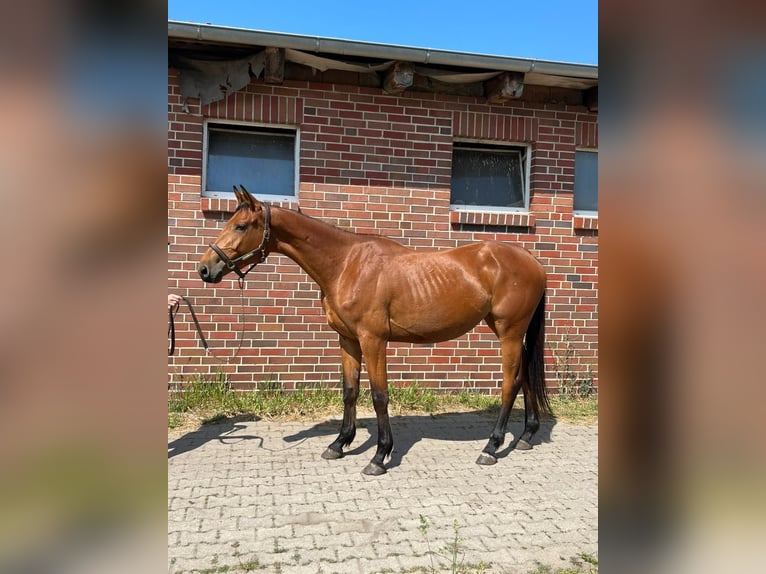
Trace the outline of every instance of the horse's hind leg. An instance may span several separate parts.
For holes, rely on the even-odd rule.
[[[524,360],[522,349],[522,342],[520,338],[501,340],[501,347],[503,370],[503,377],[500,413],[495,426],[485,447],[476,462],[481,465],[492,465],[497,462],[496,451],[504,442],[507,424],[513,404],[522,385],[526,365],[521,365]]]
[[[526,358],[526,351],[523,355],[522,369],[519,374],[521,385],[524,390],[525,401],[525,418],[524,429],[519,439],[516,444],[515,449],[520,450],[528,450],[532,449],[531,438],[539,429],[540,425],[538,414],[532,407],[531,389],[529,391],[529,375],[528,366]]]
[[[326,459],[337,459],[343,457],[343,448],[351,444],[355,436],[356,426],[356,407],[359,391],[361,364],[361,349],[358,342],[341,337],[340,342],[343,379],[343,391],[344,413],[343,420],[339,435],[335,441],[331,444],[321,456]]]

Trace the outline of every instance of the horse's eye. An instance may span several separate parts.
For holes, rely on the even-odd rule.
[[[242,224],[238,224],[235,226],[235,230],[239,232],[243,232],[246,231],[247,227],[246,225]]]

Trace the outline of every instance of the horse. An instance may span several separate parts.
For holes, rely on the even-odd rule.
[[[463,335],[483,320],[499,339],[502,362],[501,408],[497,421],[476,463],[482,465],[497,464],[497,450],[504,442],[508,417],[520,389],[525,397],[525,424],[515,449],[530,450],[532,436],[538,431],[540,414],[551,414],[545,381],[543,354],[544,342],[546,272],[538,260],[522,246],[493,241],[480,242],[445,250],[415,250],[383,236],[354,234],[301,213],[256,200],[244,187],[234,187],[238,207],[200,260],[197,271],[205,283],[219,283],[228,272],[235,272],[243,283],[246,274],[273,252],[283,254],[299,265],[321,288],[321,301],[329,326],[338,333],[341,358],[344,412],[339,434],[321,456],[326,459],[339,459],[354,439],[356,431],[356,408],[363,360],[366,366],[377,423],[377,450],[362,474],[376,476],[386,473],[385,462],[394,447],[389,419],[386,353],[388,341],[423,344],[446,341]]]

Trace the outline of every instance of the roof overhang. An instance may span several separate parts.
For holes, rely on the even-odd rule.
[[[403,61],[421,65],[428,65],[452,68],[502,72],[516,72],[525,74],[525,83],[584,90],[598,85],[598,66],[593,65],[559,62],[460,52],[312,36],[307,36],[185,22],[168,21],[169,44],[192,46],[228,46],[232,48],[265,47],[285,48],[315,54],[349,57],[355,60],[367,58],[382,61]]]

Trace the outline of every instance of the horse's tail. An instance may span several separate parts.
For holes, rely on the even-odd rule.
[[[533,412],[552,415],[551,407],[548,398],[545,378],[544,357],[545,327],[545,293],[544,291],[531,320],[526,333],[525,342],[529,371],[529,392],[525,392],[525,400],[530,401]]]

